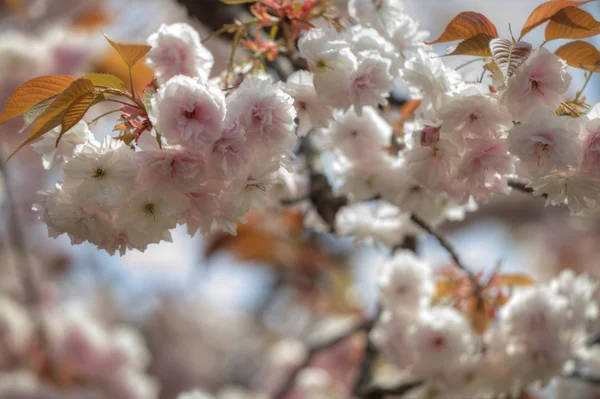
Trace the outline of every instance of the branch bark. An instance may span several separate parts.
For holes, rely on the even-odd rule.
[[[309,346],[304,361],[298,365],[285,381],[277,392],[273,396],[274,399],[283,399],[289,394],[295,385],[295,381],[300,372],[310,364],[315,355],[326,349],[333,347],[333,346],[358,332],[364,331],[371,326],[372,321],[371,320],[359,323],[338,335],[332,337],[324,341]]]

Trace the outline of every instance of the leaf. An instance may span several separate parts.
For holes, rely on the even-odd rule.
[[[459,14],[447,25],[445,30],[438,39],[431,42],[424,42],[428,45],[472,38],[479,35],[483,35],[491,37],[497,37],[498,35],[496,28],[484,15],[473,12],[463,12]]]
[[[491,54],[489,44],[494,37],[482,34],[480,34],[465,40],[454,46],[449,47],[447,50],[446,55],[460,55],[483,56],[490,56]]]
[[[7,159],[7,161],[22,148],[26,145],[37,139],[50,130],[61,124],[63,115],[70,105],[82,97],[94,91],[94,85],[90,80],[79,78],[71,83],[63,92],[59,94],[56,98],[39,116],[33,124],[32,129],[27,138]]]
[[[516,286],[530,286],[536,284],[530,277],[525,274],[521,273],[515,273],[513,274],[503,274],[498,276],[499,281],[501,285]]]
[[[44,76],[32,79],[26,82],[18,88],[15,91],[9,98],[3,111],[0,115],[0,125],[9,120],[21,115],[37,104],[62,92],[75,78],[70,76],[60,75],[51,75],[49,76]]]
[[[105,73],[89,73],[82,76],[82,78],[87,79],[93,82],[95,86],[100,86],[107,87],[119,90],[119,91],[126,92],[126,87],[123,81],[118,77],[111,74]]]
[[[130,68],[134,65],[151,50],[151,46],[147,45],[118,43],[111,40],[108,36],[104,35],[106,39],[113,48],[118,52],[121,57]]]
[[[526,42],[520,41],[516,43],[506,39],[497,38],[490,41],[490,47],[493,59],[503,75],[505,84],[518,67],[525,61],[531,52],[532,48],[532,45]]]
[[[600,33],[600,22],[596,21],[591,14],[576,7],[566,7],[554,15],[547,26],[545,32],[545,37],[546,41],[557,39],[577,39],[589,37],[596,35]]]
[[[556,50],[555,54],[563,59],[569,65],[573,67],[593,72],[600,72],[600,51],[590,43],[583,41],[573,41],[562,46]]]
[[[57,146],[63,134],[69,130],[77,124],[83,117],[92,105],[94,101],[95,97],[95,93],[91,92],[78,98],[66,109],[62,118],[61,125],[61,131],[58,137],[56,142],[56,146]]]
[[[120,55],[114,51],[108,51],[100,55],[97,65],[97,72],[108,73],[117,76],[123,83],[129,79],[129,68],[121,59]],[[132,67],[133,83],[137,92],[142,92],[147,84],[152,81],[155,72],[145,64],[143,59]]]
[[[92,6],[86,11],[76,17],[72,22],[73,27],[90,31],[96,29],[97,27],[109,24],[111,21],[111,17],[108,13],[104,6],[99,5]]]
[[[523,27],[520,35],[519,40],[530,31],[540,25],[549,20],[557,13],[564,8],[573,6],[574,7],[578,7],[594,0],[577,1],[565,0],[554,0],[542,4],[539,6],[530,14]]]
[[[18,132],[21,133],[29,128],[34,121],[41,115],[56,98],[58,96],[53,96],[35,105],[26,112],[23,117],[24,117],[25,124],[23,126]]]

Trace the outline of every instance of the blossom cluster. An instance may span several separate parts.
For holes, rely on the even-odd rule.
[[[600,183],[597,145],[600,125],[600,104],[580,114],[571,107],[569,97],[571,77],[563,60],[543,47],[532,50],[510,76],[495,68],[488,82],[471,81],[449,67],[422,41],[426,36],[395,1],[368,2],[355,0],[349,4],[350,14],[360,23],[342,32],[318,28],[311,29],[298,43],[300,53],[307,61],[309,71],[300,71],[289,77],[286,89],[294,99],[299,119],[299,133],[304,134],[312,129],[322,147],[323,161],[334,189],[354,203],[377,198],[384,200],[384,208],[397,207],[397,215],[415,214],[434,225],[474,208],[477,202],[487,202],[493,194],[510,194],[510,182],[524,179],[534,195],[545,196],[547,205],[567,205],[574,215],[596,215]],[[411,120],[403,122],[401,131],[393,127],[388,117],[378,110],[398,80],[407,85],[412,101],[419,104]],[[367,214],[378,211],[360,204],[349,206],[337,219],[338,234],[349,235],[361,229],[371,230],[376,237],[383,227]],[[375,239],[391,244],[384,236]]]
[[[190,234],[209,232],[213,224],[235,235],[236,225],[252,207],[260,207],[265,203],[268,189],[277,181],[280,169],[288,167],[296,140],[294,120],[296,115],[291,97],[267,77],[246,78],[235,90],[222,91],[217,81],[207,80],[213,58],[200,42],[198,33],[185,23],[162,27],[147,40],[154,47],[148,56],[149,64],[155,68],[160,84],[156,90],[148,89],[145,94],[146,110],[154,129],[155,138],[146,133],[129,146],[117,138],[107,137],[100,143],[83,121],[62,135],[59,145],[55,146],[61,128],[55,129],[34,145],[35,150],[41,153],[46,167],[60,160],[62,181],[53,189],[44,193],[37,207],[53,238],[66,232],[74,245],[87,240],[110,253],[134,248],[143,251],[149,244],[171,239],[169,230],[185,222]]]
[[[145,373],[151,357],[139,333],[129,327],[119,326],[107,327],[93,317],[80,301],[68,301],[43,311],[41,323],[33,324],[31,315],[22,305],[3,295],[0,299],[0,325],[4,334],[0,343],[2,355],[0,359],[0,396],[4,398],[13,397],[26,398],[61,398],[66,397],[79,398],[106,397],[122,399],[154,399],[158,398],[159,386],[155,379]]]
[[[424,393],[444,392],[445,397],[492,397],[501,393],[511,395],[536,382],[546,383],[553,377],[561,375],[564,367],[582,351],[586,350],[588,327],[598,316],[598,304],[594,298],[596,286],[586,275],[577,276],[571,271],[565,271],[548,283],[522,288],[513,293],[496,314],[492,326],[482,334],[475,332],[465,314],[454,308],[432,300],[435,287],[434,273],[428,263],[419,259],[410,251],[400,250],[383,267],[380,274],[380,299],[383,311],[379,324],[372,334],[387,360],[402,370],[406,370],[405,377],[411,380],[424,380]]]

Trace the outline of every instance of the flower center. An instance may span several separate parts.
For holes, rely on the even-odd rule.
[[[146,204],[144,208],[144,213],[149,216],[152,216],[154,219],[155,217],[155,209],[154,204]]]
[[[101,169],[102,168],[97,168],[92,176],[94,178],[100,178],[104,176],[105,176],[105,170]]]
[[[474,121],[478,120],[478,117],[474,114],[471,114],[469,117],[469,118],[471,122],[476,122]]]
[[[194,119],[195,117],[195,110],[194,108],[191,112],[189,111],[185,111],[184,114],[187,119]]]

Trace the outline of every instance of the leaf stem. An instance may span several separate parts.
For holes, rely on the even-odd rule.
[[[118,109],[110,111],[104,113],[90,121],[88,124],[89,125],[96,123],[97,121],[103,117],[116,112],[120,112],[121,110],[122,109]]]
[[[471,64],[483,60],[480,58],[475,58],[477,59],[470,60],[454,68],[457,71]]]
[[[579,92],[577,92],[575,99],[575,101],[579,100],[580,97],[590,81],[592,76],[592,72],[588,72],[588,75],[585,81],[583,86]]]

